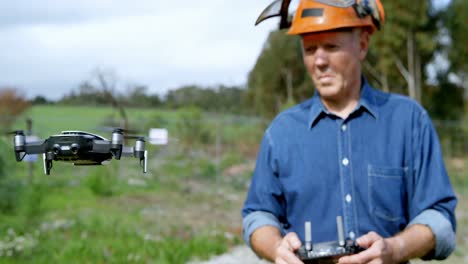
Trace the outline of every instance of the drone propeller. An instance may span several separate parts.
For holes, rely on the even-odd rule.
[[[24,135],[24,131],[22,130],[14,130],[12,131],[4,132],[1,134],[8,135]]]
[[[139,133],[139,131],[134,129],[124,129],[120,127],[114,127],[104,126],[100,126],[102,127],[97,127],[97,130],[107,132],[112,132],[119,131],[121,133],[128,134],[135,134]]]
[[[144,142],[145,138],[146,137],[135,135],[124,135],[124,138],[127,139],[143,140]]]

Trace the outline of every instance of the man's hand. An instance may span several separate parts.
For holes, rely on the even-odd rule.
[[[369,233],[357,239],[357,243],[362,247],[367,249],[357,254],[349,256],[345,256],[340,258],[338,263],[341,264],[395,264],[399,262],[396,260],[395,256],[400,250],[400,245],[396,245],[398,238],[394,238],[386,239],[382,238],[381,236],[374,232],[369,232]]]
[[[294,252],[298,250],[301,246],[301,242],[298,237],[296,233],[292,232],[285,235],[282,240],[280,240],[276,248],[275,255],[275,264],[303,264],[303,262],[298,258]]]

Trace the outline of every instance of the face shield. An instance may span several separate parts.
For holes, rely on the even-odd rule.
[[[334,8],[339,8],[346,9],[352,7],[354,10],[358,18],[363,19],[369,16],[372,20],[373,26],[378,29],[379,29],[384,20],[384,10],[380,0],[300,0],[299,10],[302,6],[313,5],[315,3]],[[282,29],[291,27],[292,23],[289,18],[289,7],[292,0],[275,0],[268,6],[263,11],[257,19],[255,25],[257,25],[267,19],[278,16],[281,17],[279,28]],[[300,11],[304,13],[304,10]]]

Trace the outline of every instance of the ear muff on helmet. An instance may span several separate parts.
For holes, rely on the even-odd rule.
[[[382,5],[380,1],[378,0],[358,0],[357,2],[352,5],[356,12],[358,16],[358,17],[363,18],[367,16],[371,16],[373,22],[376,28],[380,30],[381,24],[383,24],[384,20],[384,10]]]

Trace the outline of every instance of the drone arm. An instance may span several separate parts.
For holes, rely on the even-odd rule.
[[[41,154],[45,152],[45,141],[37,141],[39,142],[34,142],[26,143],[24,146],[24,152],[27,154]]]
[[[122,149],[122,156],[125,157],[136,157],[135,154],[134,147],[130,147],[124,146]]]
[[[40,141],[38,142],[33,142],[22,144],[17,144],[17,142],[15,142],[15,157],[18,162],[22,161],[26,155],[27,154],[40,154],[45,152],[45,143],[44,141]]]

